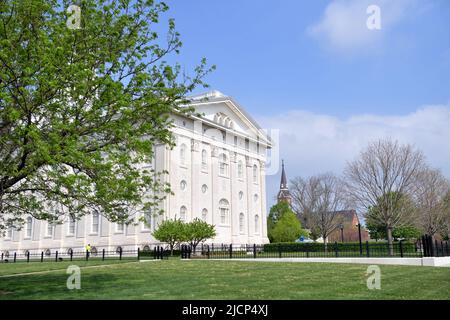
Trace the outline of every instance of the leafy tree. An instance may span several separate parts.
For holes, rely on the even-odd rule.
[[[179,52],[181,42],[173,20],[168,19],[166,37],[159,34],[160,22],[168,8],[166,4],[148,0],[79,0],[81,24],[79,29],[73,29],[74,13],[66,11],[73,2],[66,0],[0,1],[0,231],[7,225],[23,223],[25,213],[51,221],[69,215],[75,218],[96,210],[113,222],[128,222],[132,208],[155,206],[169,191],[169,186],[160,182],[159,173],[141,169],[139,164],[151,162],[155,143],[173,144],[170,115],[174,112],[189,114],[193,111],[184,107],[187,95],[198,86],[204,85],[202,79],[210,70],[203,59],[190,77],[181,73],[179,64],[169,65],[164,58]],[[154,195],[143,203],[143,195]]]
[[[275,225],[273,229],[271,235],[272,233],[273,242],[290,242],[294,241],[303,235],[307,236],[308,234],[302,227],[300,222],[292,211],[286,211],[281,217]]]
[[[390,197],[396,200],[396,206],[392,206],[391,211],[392,209],[393,214],[400,215],[404,211],[409,211],[408,215],[413,215],[415,210],[414,205],[409,197],[404,195],[398,195],[395,193],[391,193],[380,199],[379,204],[373,207],[370,207],[366,215],[366,226],[368,229],[372,238],[381,239],[388,239],[388,228],[382,217],[380,218],[380,208],[386,200],[383,198]],[[421,234],[420,230],[414,224],[412,220],[409,220],[409,223],[405,223],[399,224],[395,227],[391,228],[393,238],[396,239],[403,238],[407,239],[418,238]]]
[[[185,233],[184,237],[186,241],[190,244],[195,253],[196,248],[199,243],[216,236],[215,226],[207,223],[197,218],[192,221],[186,224],[184,231]]]
[[[186,224],[179,219],[170,220],[172,219],[167,219],[158,225],[158,227],[152,234],[154,238],[169,245],[171,251],[171,255],[173,255],[173,251],[175,246],[180,244],[181,242],[186,241]]]
[[[271,242],[273,241],[272,232],[276,224],[283,215],[287,212],[292,212],[291,208],[287,202],[282,201],[282,202],[276,204],[271,207],[267,220],[268,237]]]

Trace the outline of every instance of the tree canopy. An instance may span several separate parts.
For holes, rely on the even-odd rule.
[[[302,227],[300,222],[295,214],[292,210],[287,202],[282,201],[272,206],[269,213],[267,226],[268,230],[268,237],[271,242],[289,242],[294,241],[302,235],[307,235],[307,233]]]
[[[175,112],[190,114],[193,110],[184,107],[188,94],[198,86],[204,85],[202,79],[211,70],[203,59],[190,76],[181,72],[180,65],[166,63],[166,57],[179,52],[181,42],[173,20],[167,18],[166,33],[158,32],[163,26],[161,21],[168,8],[166,4],[149,0],[82,0],[77,3],[80,9],[80,28],[69,28],[74,11],[66,11],[72,1],[44,0],[26,1],[12,0],[0,2],[0,231],[8,225],[20,224],[26,215],[53,221],[69,215],[75,218],[95,210],[112,221],[127,222],[135,208],[154,206],[171,190],[158,176],[165,172],[155,172],[152,168],[142,169],[141,163],[151,164],[155,143],[173,145],[170,115]]]

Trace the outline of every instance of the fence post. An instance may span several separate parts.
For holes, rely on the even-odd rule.
[[[403,246],[403,240],[400,240],[399,243],[400,255],[402,259],[404,257]]]
[[[16,262],[16,258],[17,254],[18,253],[14,252],[14,264]]]
[[[140,258],[140,247],[138,247],[137,252],[137,259],[139,262]]]
[[[366,256],[369,257],[370,257],[370,250],[369,243],[370,242],[366,241]]]
[[[58,262],[58,251],[56,251],[55,254],[55,262]]]
[[[254,244],[253,247],[253,256],[255,259],[257,255],[256,248],[256,244]]]
[[[28,251],[27,254],[27,264],[30,260],[30,251]]]
[[[1,261],[3,261],[4,253],[1,253]]]
[[[119,253],[119,260],[122,260],[122,249],[120,246]]]
[[[232,250],[232,244],[230,244],[229,247],[229,256],[231,260],[232,258],[232,252],[233,248]]]
[[[446,244],[446,251],[448,257],[450,255],[449,246],[449,242],[447,239]]]
[[[208,244],[207,247],[207,258],[210,259],[210,248]]]
[[[41,253],[41,264],[43,262],[44,254],[43,250]]]
[[[335,255],[337,258],[339,254],[338,253],[338,244],[336,240],[335,245]]]
[[[73,250],[74,249],[70,250],[70,261],[74,260],[73,259]]]
[[[278,248],[279,258],[282,258],[282,251],[281,244],[278,244]]]
[[[441,256],[445,256],[444,251],[443,241],[441,241]]]
[[[105,250],[103,247],[102,252],[102,261],[106,260],[105,259]]]

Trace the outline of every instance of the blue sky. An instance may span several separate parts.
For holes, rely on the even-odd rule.
[[[200,0],[168,0],[169,16],[174,17],[184,45],[177,59],[187,70],[191,70],[204,56],[218,69],[206,79],[211,87],[234,97],[265,127],[280,129],[280,154],[285,158],[289,176],[308,175],[329,171],[339,174],[347,160],[351,160],[369,140],[389,136],[415,145],[424,151],[431,164],[450,175],[449,152],[443,151],[447,146],[450,151],[448,121],[450,117],[450,0],[316,0],[312,1],[286,0],[236,0],[222,1]],[[368,30],[366,7],[371,4],[379,5],[381,15],[381,30]],[[271,198],[276,192],[279,176],[268,176],[269,205],[273,202]]]

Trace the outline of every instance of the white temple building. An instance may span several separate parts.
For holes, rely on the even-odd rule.
[[[136,218],[136,223],[127,225],[112,223],[99,214],[85,216],[74,222],[68,216],[64,223],[54,225],[28,217],[21,231],[10,228],[0,240],[0,252],[24,252],[28,250],[66,250],[70,248],[81,248],[89,244],[93,247],[114,250],[119,246],[145,247],[159,242],[152,237],[152,232],[163,219],[179,218],[188,221],[198,217],[216,226],[217,237],[206,242],[213,243],[236,244],[257,244],[268,243],[266,221],[267,210],[266,203],[265,169],[266,153],[271,146],[270,140],[254,120],[233,98],[216,91],[192,97],[192,105],[201,116],[172,115],[174,122],[173,132],[177,146],[171,149],[165,145],[156,146],[154,162],[147,165],[158,171],[166,170],[170,173],[166,176],[174,194],[169,196],[160,204],[165,214],[157,216],[144,212],[138,213],[147,217],[148,223],[144,224]]]

